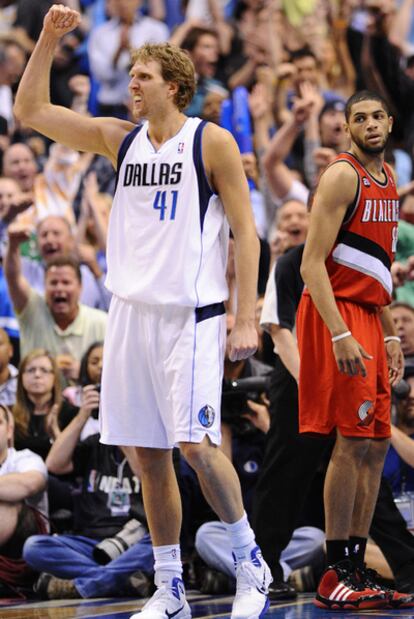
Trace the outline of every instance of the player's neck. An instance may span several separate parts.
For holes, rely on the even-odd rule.
[[[165,115],[157,115],[157,118],[149,118],[148,135],[154,147],[158,148],[167,141],[176,135],[180,130],[188,118],[182,113],[176,110]]]
[[[368,153],[361,149],[356,145],[352,144],[350,151],[373,177],[381,177],[383,168],[384,158],[384,151],[377,153]]]

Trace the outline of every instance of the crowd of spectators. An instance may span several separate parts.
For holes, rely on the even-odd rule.
[[[284,366],[283,385],[279,374],[269,391],[266,381],[223,395],[223,449],[234,461],[253,522],[261,522],[254,499],[265,500],[271,463],[262,457],[272,440],[283,455],[283,441],[297,441],[295,422],[281,430],[282,413],[297,415],[296,388],[299,361],[294,334],[296,291],[285,322],[270,285],[261,321],[261,308],[266,287],[287,266],[278,261],[290,249],[305,243],[312,195],[320,174],[349,143],[344,124],[346,99],[358,88],[379,91],[387,99],[396,124],[386,151],[386,160],[395,168],[401,200],[401,218],[396,261],[392,268],[395,302],[393,311],[407,364],[404,387],[394,396],[392,444],[384,470],[406,521],[388,509],[383,526],[396,527],[401,560],[396,562],[382,532],[367,557],[385,578],[395,578],[401,589],[414,592],[414,542],[406,528],[414,526],[406,512],[414,509],[414,427],[414,110],[414,0],[79,0],[61,1],[82,13],[81,26],[61,39],[54,58],[50,90],[52,102],[86,114],[132,119],[128,93],[130,50],[146,42],[170,42],[188,51],[197,72],[197,91],[185,113],[222,125],[234,134],[242,154],[261,251],[257,314],[260,345],[255,359],[234,364],[225,360],[225,384],[270,375]],[[151,590],[152,556],[140,491],[139,470],[131,450],[100,445],[97,420],[106,318],[111,296],[105,287],[107,230],[117,173],[102,156],[75,152],[19,124],[13,116],[13,97],[52,0],[0,0],[0,509],[3,525],[0,540],[0,595],[37,595],[45,597],[90,597],[106,595],[147,595]],[[230,554],[223,539],[223,530],[201,498],[195,475],[177,452],[175,459],[184,510],[182,538],[188,584],[210,592],[228,591],[234,586]],[[273,551],[274,598],[293,595],[292,586],[283,586],[289,575],[298,588],[306,588],[304,565],[320,569],[323,550],[323,519],[321,494],[314,490],[312,515],[295,513],[286,539],[274,541],[275,548],[263,548],[266,559]],[[231,324],[235,301],[234,269],[231,241],[227,273],[230,295],[227,307]],[[287,477],[274,488],[286,492],[290,459],[270,471]],[[99,544],[109,539],[114,549],[103,561]],[[275,502],[289,520],[289,501]],[[258,534],[262,547],[274,539]],[[293,400],[283,400],[286,385]]]

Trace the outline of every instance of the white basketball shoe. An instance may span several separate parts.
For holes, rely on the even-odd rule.
[[[269,608],[268,589],[273,579],[269,568],[263,559],[259,547],[256,547],[251,553],[251,561],[247,560],[240,563],[237,567],[236,572],[237,584],[236,593],[232,609],[231,619],[261,619]]]
[[[168,588],[164,586],[158,588],[151,598],[149,599],[140,612],[136,613],[129,618],[132,619],[191,619],[191,612],[190,607],[185,597],[185,591],[183,581],[179,578],[174,578],[172,582],[172,586]]]

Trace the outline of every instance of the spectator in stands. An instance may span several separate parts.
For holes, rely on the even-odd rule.
[[[22,192],[32,192],[34,189],[35,178],[38,171],[36,160],[33,152],[25,143],[13,143],[5,150],[3,158],[3,172],[4,176],[14,179],[18,184]]]
[[[397,301],[391,305],[391,312],[396,325],[398,335],[401,340],[401,346],[406,366],[407,365],[414,365],[414,308],[410,305],[406,303]]]
[[[4,329],[0,328],[0,404],[12,407],[16,400],[17,381],[18,369],[10,363],[10,361],[13,355],[13,348],[10,342],[10,339],[7,333]]]
[[[121,118],[127,118],[128,112],[127,108],[130,59],[129,49],[138,47],[146,42],[157,43],[167,40],[169,34],[166,25],[150,17],[141,17],[138,10],[142,4],[142,0],[113,0],[112,7],[116,15],[106,22],[92,30],[90,34],[88,49],[91,72],[101,85],[98,93],[99,115],[104,116],[115,116]]]
[[[384,469],[384,475],[389,481],[392,487],[394,494],[399,494],[407,492],[414,492],[414,365],[406,365],[404,373],[404,379],[408,386],[409,390],[404,399],[397,401],[396,406],[397,413],[395,423],[392,427],[391,445],[385,460]]]
[[[71,257],[59,257],[49,262],[46,267],[44,298],[31,288],[21,272],[19,250],[19,243],[27,237],[27,233],[19,228],[9,228],[9,246],[5,261],[5,270],[11,298],[19,321],[21,342],[21,351],[22,357],[34,348],[45,347],[55,356],[64,354],[66,359],[61,359],[59,363],[67,379],[76,379],[78,375],[80,359],[90,344],[98,340],[103,340],[107,317],[106,313],[79,303],[81,291],[81,275],[79,264]]]
[[[22,274],[30,286],[40,294],[44,294],[45,280],[45,269],[48,262],[58,257],[70,255],[78,256],[81,262],[82,288],[80,301],[84,304],[98,309],[107,310],[109,306],[110,294],[104,287],[104,280],[105,276],[98,263],[95,250],[86,251],[90,248],[77,245],[68,220],[63,216],[50,215],[38,223],[36,236],[39,253],[42,263],[24,256],[21,261]],[[101,233],[101,250],[106,240],[104,225],[102,222]]]
[[[142,572],[153,573],[152,546],[144,524],[145,520],[138,478],[132,471],[126,458],[119,448],[99,443],[99,434],[95,434],[79,443],[80,435],[92,412],[99,404],[99,393],[92,384],[83,388],[83,402],[78,414],[55,441],[47,459],[48,471],[57,474],[74,473],[82,478],[82,490],[75,496],[74,535],[34,536],[27,540],[24,549],[24,557],[32,568],[48,574],[41,574],[36,589],[45,598],[120,596],[131,594],[140,596],[149,594],[148,580]],[[97,545],[102,539],[115,537],[128,522],[133,525],[133,536],[128,539],[127,548],[115,549],[115,558],[102,566],[96,550]],[[131,575],[139,571],[142,588],[131,590]],[[109,544],[109,552],[113,553],[113,545]]]
[[[203,112],[204,103],[209,92],[213,89],[219,87],[223,88],[223,84],[215,78],[216,68],[219,56],[219,43],[217,33],[213,30],[201,27],[192,27],[187,33],[181,43],[183,49],[187,50],[194,64],[197,80],[197,88],[192,101],[185,112],[188,116],[201,116]]]
[[[1,522],[0,535],[0,587],[2,597],[9,597],[16,594],[16,589],[29,587],[33,581],[35,576],[22,558],[22,550],[24,542],[30,535],[47,532],[46,520],[48,513],[46,489],[47,479],[47,467],[40,457],[28,450],[16,451],[11,445],[13,437],[13,421],[11,413],[5,405],[0,405],[0,518]]]
[[[29,449],[40,456],[45,460],[53,443],[57,438],[63,428],[67,426],[77,411],[69,402],[62,398],[61,375],[55,360],[46,349],[34,349],[23,358],[20,365],[17,383],[17,396],[15,404],[12,410],[15,422],[15,448],[20,449]]]

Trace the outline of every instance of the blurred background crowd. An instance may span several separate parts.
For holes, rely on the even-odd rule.
[[[401,202],[398,251],[393,271],[395,305],[393,311],[407,364],[405,382],[394,396],[392,445],[385,469],[403,519],[387,523],[401,529],[400,561],[372,544],[370,559],[383,576],[414,592],[414,546],[408,529],[413,525],[414,455],[414,298],[414,0],[66,0],[63,4],[82,12],[81,26],[60,39],[52,68],[51,101],[84,114],[131,119],[128,93],[130,50],[146,42],[170,42],[188,51],[197,73],[197,91],[186,113],[222,125],[234,134],[242,154],[261,250],[257,316],[260,344],[256,358],[243,363],[226,361],[223,406],[224,449],[234,461],[241,478],[248,509],[252,509],[269,427],[277,422],[277,408],[269,400],[268,380],[284,350],[273,351],[271,322],[294,333],[294,324],[278,322],[277,307],[273,319],[260,319],[266,285],[280,256],[305,242],[312,194],[321,173],[338,153],[348,148],[344,111],[346,99],[356,90],[366,88],[383,94],[396,122],[385,157],[396,171]],[[52,0],[0,0],[0,405],[0,517],[11,523],[0,536],[0,585],[8,595],[30,591],[35,580],[37,593],[46,597],[88,597],[120,594],[146,595],[151,589],[152,558],[139,489],[139,474],[132,456],[115,447],[100,446],[97,421],[103,343],[110,296],[104,285],[106,237],[117,174],[102,156],[75,152],[19,124],[13,116],[13,97]],[[215,593],[234,586],[224,558],[212,556],[220,532],[210,522],[214,517],[203,502],[193,472],[177,454],[176,463],[184,505],[183,545],[187,559],[196,557],[196,548],[210,566],[188,559],[187,582]],[[298,543],[281,559],[282,582],[295,572],[297,589],[315,586],[304,581],[304,567],[319,568],[323,551],[323,513],[319,478],[309,510],[300,515],[292,540]],[[235,275],[230,244],[228,322],[231,329],[235,299]],[[102,540],[112,539],[121,529],[123,544],[105,546],[102,554],[95,550]],[[283,592],[293,596],[292,586]]]

